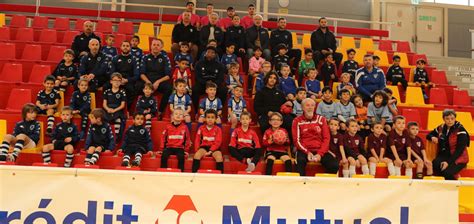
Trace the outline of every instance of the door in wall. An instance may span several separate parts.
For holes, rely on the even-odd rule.
[[[443,8],[431,7],[423,7],[419,6],[416,10],[416,52],[432,56],[443,56],[444,40],[444,17]]]
[[[415,36],[415,25],[414,20],[415,12],[415,8],[408,4],[386,3],[386,22],[392,22],[395,24],[390,27],[390,39],[392,40],[409,41],[410,45],[411,45],[411,49],[415,49],[413,47]]]

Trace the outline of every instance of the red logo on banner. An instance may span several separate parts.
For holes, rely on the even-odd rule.
[[[198,212],[190,196],[188,195],[174,195],[170,200],[164,209],[159,219],[156,220],[155,224],[169,224],[173,221],[172,223],[181,224],[191,224],[190,222],[198,224],[198,223],[203,224],[202,219],[198,216]]]

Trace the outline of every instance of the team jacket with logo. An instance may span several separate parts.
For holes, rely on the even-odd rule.
[[[16,123],[13,134],[12,135],[16,137],[16,136],[20,134],[24,134],[26,135],[32,140],[36,143],[38,143],[40,136],[40,124],[38,121],[34,120],[30,121],[23,120],[21,121]]]
[[[42,90],[38,92],[36,100],[40,102],[40,104],[53,105],[56,103],[55,100],[58,99],[58,100],[62,98],[61,97],[58,91],[54,89],[49,93],[46,93],[45,90]]]
[[[329,128],[327,124],[326,118],[318,114],[314,114],[312,118],[308,119],[303,115],[298,117],[293,120],[292,130],[293,136],[293,141],[297,147],[298,150],[305,153],[311,152],[316,153],[322,156],[329,150],[330,137],[330,133]]]
[[[260,142],[258,137],[255,131],[251,129],[250,128],[245,131],[240,127],[234,130],[231,136],[230,145],[229,143],[230,146],[238,149],[247,148],[261,148]]]
[[[71,106],[73,110],[78,110],[82,113],[89,113],[91,109],[91,96],[89,92],[86,92],[82,93],[79,91],[75,91],[72,96],[70,106]]]
[[[213,151],[219,150],[220,147],[222,142],[222,133],[221,129],[217,126],[215,124],[212,128],[208,129],[207,125],[202,125],[198,130],[196,134],[195,141],[195,147],[196,151],[201,147],[210,147],[210,150]]]
[[[387,154],[387,145],[386,140],[387,142],[387,136],[384,134],[382,134],[378,137],[376,137],[373,133],[368,136],[368,145],[367,150],[369,155],[372,156],[371,150],[374,149],[377,155],[380,155],[381,149],[384,148],[385,150],[384,156],[385,155]]]
[[[287,152],[290,141],[286,129],[282,128],[277,129],[285,132],[287,136],[287,142],[286,140],[285,144],[281,145],[273,143],[273,141],[271,144],[269,140],[276,130],[275,131],[271,128],[270,128],[266,130],[263,136],[262,145],[267,148],[265,149],[268,151]]]
[[[113,132],[108,123],[104,123],[101,125],[95,124],[91,124],[89,128],[89,131],[86,140],[85,144],[85,148],[87,149],[91,146],[101,146],[106,147],[107,150],[112,150],[115,148],[115,144]]]
[[[142,125],[143,126],[131,125],[127,130],[125,134],[125,137],[121,149],[125,149],[130,145],[139,145],[150,152],[153,148],[153,145],[152,140],[150,134],[146,128]]]
[[[140,74],[145,74],[147,77],[152,83],[159,79],[160,79],[166,76],[170,76],[171,74],[171,64],[170,60],[165,51],[161,51],[156,57],[152,54],[148,54],[144,56],[143,56],[140,67]]]
[[[72,77],[77,78],[78,76],[78,68],[76,64],[72,63],[71,65],[67,66],[64,62],[60,62],[55,69],[52,74],[56,78],[61,76],[62,77],[70,78]]]
[[[188,152],[189,152],[191,145],[191,141],[189,129],[187,127],[182,121],[181,123],[177,125],[173,123],[168,124],[167,126],[162,133],[161,139],[160,150],[162,151],[166,148],[178,148],[183,149]]]
[[[66,137],[67,139],[68,137],[72,138],[71,144],[75,144],[79,139],[79,137],[77,127],[74,123],[69,123],[61,122],[55,126],[55,128],[52,134],[53,138],[51,139],[54,140],[64,141]]]
[[[131,54],[126,55],[120,54],[122,55],[118,55],[114,56],[110,65],[110,73],[117,72],[121,74],[123,78],[127,78],[128,82],[132,82],[132,83],[138,80],[140,75],[139,70],[139,63],[138,63],[136,58]]]
[[[154,96],[147,97],[143,95],[139,97],[138,101],[137,99],[136,111],[137,113],[144,114],[144,110],[150,109],[150,113],[149,114],[155,115],[158,109],[157,108],[157,102]]]

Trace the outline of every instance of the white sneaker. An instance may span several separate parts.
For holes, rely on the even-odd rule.
[[[248,165],[247,169],[244,171],[249,172],[253,172],[255,169],[255,164],[251,162],[248,164]]]
[[[12,155],[14,154],[8,154],[7,159],[7,161],[15,162],[16,158]]]

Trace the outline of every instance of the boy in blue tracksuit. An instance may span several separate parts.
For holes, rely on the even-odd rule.
[[[105,120],[105,111],[100,108],[95,108],[91,113],[89,118],[91,122],[85,144],[85,148],[87,151],[87,155],[85,161],[85,165],[94,165],[98,160],[101,152],[110,151],[114,150],[115,146],[114,136],[111,128],[109,124]]]
[[[136,158],[132,161],[132,166],[139,166],[141,162],[142,155],[145,154],[153,149],[153,145],[151,137],[149,132],[145,126],[143,125],[146,117],[142,114],[134,114],[134,123],[127,130],[125,134],[125,138],[122,144],[121,150],[123,151],[124,155],[122,162],[122,166],[128,166],[132,155]]]

